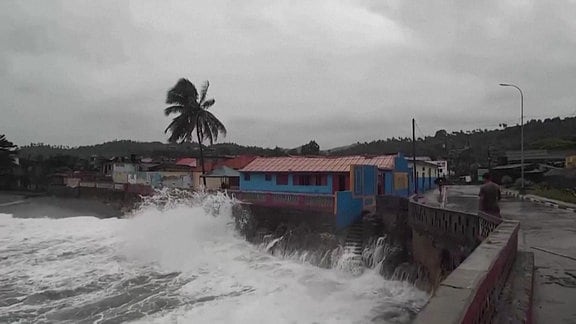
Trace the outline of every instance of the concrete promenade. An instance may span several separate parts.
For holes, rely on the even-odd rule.
[[[556,208],[527,200],[520,200],[516,198],[504,196],[500,204],[503,217],[507,219],[520,220],[521,224],[519,235],[519,249],[534,252],[536,269],[534,285],[533,314],[535,323],[576,323],[576,213],[565,209]],[[449,186],[446,208],[471,212],[477,212],[479,186]],[[427,193],[428,200],[438,202],[438,191]]]

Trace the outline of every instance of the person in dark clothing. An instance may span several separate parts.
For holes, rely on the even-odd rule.
[[[500,201],[501,197],[500,187],[495,183],[491,181],[491,177],[489,173],[483,175],[484,184],[481,187],[479,193],[479,209],[480,211],[494,216],[501,217],[500,210],[498,202]]]
[[[435,180],[438,187],[440,193],[442,193],[442,189],[444,184],[445,183],[444,178],[438,178]]]

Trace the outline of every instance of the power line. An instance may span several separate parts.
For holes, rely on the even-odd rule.
[[[415,125],[418,130],[419,131],[421,136],[423,137],[421,138],[423,138],[427,137],[424,135],[417,122],[415,122]]]

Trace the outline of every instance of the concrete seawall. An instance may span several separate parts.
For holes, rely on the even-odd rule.
[[[443,281],[442,281],[427,305],[419,314],[415,323],[490,323],[495,313],[501,293],[515,258],[517,250],[517,236],[519,225],[516,221],[505,221],[496,228],[474,251],[470,256]]]
[[[416,318],[415,323],[490,323],[494,317],[500,301],[503,289],[517,254],[519,222],[503,220],[487,215],[478,215],[442,209],[411,201],[410,206],[410,223],[413,230],[413,251],[414,261],[424,266],[428,271],[431,280],[437,286],[429,302]]]
[[[364,251],[377,241],[387,246],[387,256],[380,266],[380,272],[385,278],[409,281],[421,289],[431,292],[433,297],[415,319],[415,323],[490,323],[497,311],[508,275],[516,259],[519,222],[507,221],[485,214],[480,215],[436,207],[414,200],[399,197],[379,196],[376,200],[376,211],[363,217],[362,222],[351,226],[362,235]],[[288,252],[295,249],[311,249],[322,253],[342,245],[346,239],[346,230],[335,231],[334,215],[310,211],[272,208],[247,204],[250,216],[245,218],[245,233],[257,241],[267,235],[272,239],[292,233],[280,248]],[[363,259],[365,267],[374,267],[374,262]]]

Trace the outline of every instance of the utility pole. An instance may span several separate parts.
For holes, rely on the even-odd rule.
[[[414,193],[418,195],[418,181],[417,176],[416,155],[416,151],[415,130],[415,120],[413,117],[412,122],[412,147],[413,167],[413,171]]]
[[[512,87],[516,89],[520,92],[521,99],[520,104],[521,102],[521,189],[520,191],[522,194],[525,193],[524,166],[524,124],[523,103],[524,101],[523,96],[523,92],[520,87],[516,86],[517,85],[511,84],[501,83],[500,86],[507,86]]]

